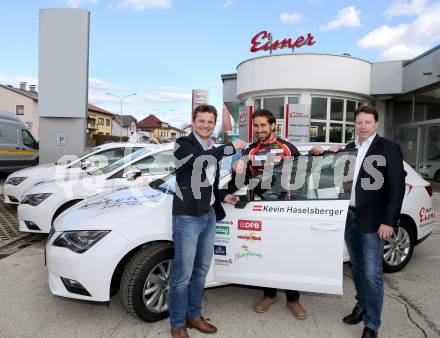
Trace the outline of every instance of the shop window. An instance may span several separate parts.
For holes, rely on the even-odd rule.
[[[411,96],[407,96],[393,102],[392,107],[393,116],[393,120],[392,120],[394,125],[403,124],[412,122],[412,113],[413,105],[412,94]]]
[[[342,134],[343,126],[342,124],[332,123],[330,125],[330,130],[329,141],[332,143],[342,143]]]
[[[414,109],[415,121],[419,121],[435,119],[440,118],[440,87],[435,89],[431,89],[427,91],[420,93],[415,94],[415,105]]]
[[[327,98],[317,97],[312,97],[311,110],[311,118],[313,119],[317,119],[326,120],[327,118]]]
[[[288,97],[288,104],[299,104],[299,97]]]
[[[354,122],[355,120],[355,112],[357,108],[357,102],[355,101],[347,100],[346,107],[346,121],[349,122]]]
[[[345,128],[345,143],[348,143],[355,140],[355,126],[350,124],[347,124]]]
[[[273,98],[263,98],[264,108],[272,112],[276,118],[277,119],[283,119],[284,117],[284,97],[277,97]]]
[[[326,123],[324,122],[316,122],[312,121],[309,129],[310,131],[310,141],[313,142],[325,142],[326,140]]]
[[[330,111],[330,120],[342,121],[343,119],[343,112],[344,100],[331,98]]]
[[[254,102],[254,111],[260,110],[261,108],[261,99],[255,99]]]

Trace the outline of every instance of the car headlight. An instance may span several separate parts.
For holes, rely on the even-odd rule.
[[[5,184],[7,184],[11,185],[16,186],[23,182],[28,177],[10,177],[6,180]]]
[[[91,231],[85,230],[83,231],[66,231],[61,233],[55,240],[52,245],[59,247],[63,247],[80,254],[88,250],[110,232],[109,230],[103,231]]]
[[[33,194],[25,195],[21,202],[21,204],[28,204],[32,206],[37,206],[51,195],[53,194],[49,193],[40,193],[38,194]]]

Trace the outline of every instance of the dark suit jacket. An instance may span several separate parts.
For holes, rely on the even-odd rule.
[[[230,143],[205,151],[192,132],[189,136],[182,137],[176,140],[176,145],[174,153],[176,164],[176,193],[173,199],[172,215],[179,215],[200,216],[208,212],[210,204],[212,192],[212,186],[200,187],[200,196],[195,195],[193,191],[192,180],[200,182],[205,182],[206,178],[206,169],[208,165],[207,161],[202,162],[196,159],[200,156],[211,155],[217,160],[217,168],[213,189],[215,197],[213,208],[216,214],[217,221],[222,219],[226,216],[221,203],[227,192],[220,193],[218,188],[219,182],[219,168],[218,163],[224,156],[231,155],[236,152],[231,142]],[[197,177],[192,178],[194,166],[194,164],[203,166],[195,169],[201,169],[201,177]],[[182,200],[178,195],[180,190]]]
[[[371,144],[365,157],[359,172],[355,188],[355,202],[357,219],[362,231],[366,233],[376,232],[382,223],[391,226],[396,227],[398,223],[400,212],[405,191],[405,178],[406,174],[403,167],[403,159],[400,146],[394,142],[376,135]],[[372,175],[372,169],[364,168],[365,160],[371,155],[383,155],[386,160],[386,166],[379,166],[377,162],[373,162],[373,168],[381,174],[384,180],[382,186],[377,190],[368,190],[362,188],[361,181],[363,178],[367,178],[371,184],[374,182],[378,173]],[[351,149],[356,147],[354,142],[347,144],[346,149]]]

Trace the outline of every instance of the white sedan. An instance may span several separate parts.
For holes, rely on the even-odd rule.
[[[49,233],[51,225],[58,215],[68,208],[82,200],[95,195],[126,187],[130,187],[138,185],[146,185],[152,180],[162,177],[174,170],[174,161],[173,154],[174,144],[167,144],[163,145],[147,145],[135,152],[103,168],[90,172],[82,172],[78,175],[72,175],[60,177],[54,180],[41,183],[28,190],[24,195],[17,209],[20,232]]]
[[[342,158],[335,156],[318,171],[313,171],[307,163],[313,159],[305,156],[298,159],[306,161],[306,165],[295,169],[304,179],[302,185],[284,190],[280,173],[275,170],[270,189],[252,194],[245,188],[234,193],[241,199],[236,206],[225,204],[226,218],[217,223],[213,262],[207,278],[207,287],[228,283],[234,283],[337,294],[342,292],[342,261],[350,260],[344,245],[344,228],[350,193],[341,189],[335,182],[341,182],[341,172],[335,169]],[[149,186],[122,190],[82,201],[58,217],[53,225],[46,246],[49,287],[54,295],[79,299],[106,302],[119,289],[123,304],[130,313],[146,321],[160,320],[168,315],[167,301],[168,281],[173,253],[171,230],[171,211],[176,177],[171,174],[161,180],[153,181]],[[433,215],[430,185],[405,164],[407,187],[400,217],[400,225],[396,235],[385,244],[384,265],[390,271],[400,270],[409,262],[415,245],[428,236],[433,230]],[[221,162],[221,185],[225,186],[230,179],[229,171],[233,160],[230,156]]]
[[[61,176],[68,175],[74,175],[84,170],[98,169],[108,165],[137,150],[150,145],[139,143],[108,143],[94,148],[79,156],[65,156],[55,163],[44,164],[16,171],[8,176],[3,187],[4,202],[8,204],[19,204],[22,198],[24,193],[35,185],[48,180],[54,179]]]

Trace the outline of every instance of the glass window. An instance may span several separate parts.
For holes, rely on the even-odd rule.
[[[98,118],[98,124],[100,125],[104,125],[104,119],[102,118]]]
[[[343,112],[344,100],[331,98],[330,113],[330,118],[331,120],[335,120],[342,121],[343,119]]]
[[[124,171],[135,169],[140,170],[142,174],[160,175],[164,175],[173,172],[175,167],[173,151],[169,150],[171,151],[166,151],[149,156],[139,160],[131,165],[124,168]]]
[[[414,106],[415,114],[415,121],[420,121],[440,118],[440,88],[433,89],[420,93],[415,94],[415,108]]]
[[[355,140],[355,127],[354,125],[346,124],[345,131],[345,143],[348,143]]]
[[[344,182],[345,168],[347,164],[354,166],[356,151],[327,154],[323,156],[300,156],[294,159],[286,160],[283,164],[273,168],[273,175],[267,175],[261,173],[253,177],[259,184],[250,192],[250,200],[256,201],[303,200],[349,199],[352,185],[350,181]]]
[[[396,142],[400,145],[402,152],[403,158],[411,167],[416,168],[417,150],[417,133],[418,135],[417,127],[412,127],[414,128],[396,129],[394,132],[394,138]]]
[[[299,104],[299,97],[288,97],[288,104]]]
[[[346,121],[350,122],[354,122],[355,120],[355,111],[357,108],[357,101],[347,100],[346,107]]]
[[[24,115],[24,105],[16,105],[16,115]]]
[[[326,142],[326,123],[324,122],[316,122],[312,121],[310,127],[310,142]]]
[[[255,99],[254,102],[254,111],[260,110],[261,108],[261,99]]]
[[[327,118],[327,98],[316,97],[312,97],[311,110],[311,118],[314,119],[319,119],[326,120]]]
[[[22,137],[23,143],[24,145],[33,149],[37,149],[38,148],[37,143],[33,137],[27,130],[23,129],[22,132]]]
[[[275,115],[276,119],[283,119],[284,117],[284,97],[277,97],[273,98],[263,98],[264,108],[270,111]]]
[[[4,125],[0,124],[0,144],[11,144],[15,145],[19,143],[18,140],[19,131],[18,128],[9,126],[10,125]]]
[[[110,126],[110,119],[106,119],[106,126]]]
[[[393,119],[392,121],[394,125],[409,123],[412,121],[412,94],[411,96],[407,96],[398,100],[394,101],[392,105],[393,113]]]
[[[332,123],[330,125],[330,131],[329,142],[343,143],[342,142],[342,132],[343,126],[342,124]]]

